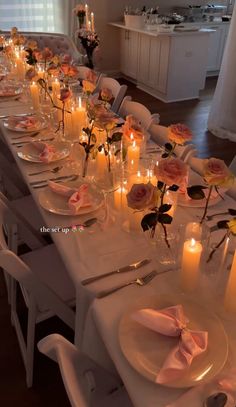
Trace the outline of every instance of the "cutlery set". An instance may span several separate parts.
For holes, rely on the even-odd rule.
[[[23,140],[25,141],[13,142],[12,145],[17,147],[18,148],[22,147],[24,145],[29,143],[31,141],[27,140]],[[51,137],[53,138],[43,139],[35,140],[38,141],[46,142],[55,140],[55,137]],[[34,136],[29,136],[32,137],[36,137]]]
[[[29,184],[35,189],[42,188],[43,188],[47,186],[48,185],[48,181],[51,181],[59,183],[65,181],[74,181],[79,178],[77,174],[70,174],[72,175],[59,176],[61,177],[45,179],[37,181],[34,181]]]

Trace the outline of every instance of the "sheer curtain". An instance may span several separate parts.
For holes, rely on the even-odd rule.
[[[227,138],[236,142],[236,65],[236,7],[235,5],[231,23],[229,35],[228,37],[220,74],[217,85],[208,121],[208,128],[215,136],[222,138]]]
[[[18,27],[20,31],[27,31],[50,32],[62,33],[69,34],[71,30],[70,29],[72,22],[72,11],[75,1],[73,0],[0,0],[0,30],[9,30],[14,26]]]

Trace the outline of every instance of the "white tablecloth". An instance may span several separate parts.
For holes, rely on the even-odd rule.
[[[121,282],[129,281],[135,276],[142,276],[148,271],[153,269],[162,270],[157,260],[157,252],[145,239],[142,233],[138,234],[127,233],[123,229],[118,217],[115,222],[104,230],[97,224],[83,232],[53,233],[51,235],[63,260],[68,272],[76,287],[77,294],[76,313],[76,326],[75,339],[77,344],[83,344],[83,348],[103,364],[110,367],[108,355],[113,361],[123,380],[136,407],[161,407],[178,396],[183,390],[169,390],[151,383],[136,372],[132,368],[125,359],[121,352],[118,337],[118,327],[120,318],[130,304],[142,297],[168,292],[172,289],[176,291],[178,284],[178,272],[174,271],[155,278],[147,287],[130,287],[120,291],[104,299],[93,301],[97,291],[111,287]],[[32,194],[45,222],[46,227],[62,226],[64,227],[82,222],[92,216],[76,217],[63,217],[49,213],[42,209],[39,204],[38,199],[41,190],[33,189],[28,182],[48,177],[52,174],[46,174],[36,177],[29,177],[28,173],[36,171],[43,167],[39,164],[28,163],[18,158],[16,154],[18,149],[12,145],[11,138],[17,134],[9,131],[1,125],[1,135],[13,154],[20,171]],[[153,259],[152,263],[136,272],[127,273],[102,280],[86,287],[82,287],[80,283],[82,279],[116,269],[131,262],[140,260],[149,256]],[[199,221],[203,209],[194,209],[179,207],[175,216],[176,222],[185,223],[192,221]],[[227,197],[226,199],[210,209],[210,212],[222,212],[230,207],[235,207],[235,201]],[[20,113],[20,104],[15,107],[15,103],[10,112]],[[7,109],[0,103],[0,116]],[[196,174],[191,174],[192,179],[198,179]],[[101,211],[94,216],[102,217]],[[218,240],[218,233],[215,233],[215,240]],[[204,301],[208,298],[204,291]],[[50,164],[47,168],[51,168],[56,165]],[[21,111],[25,111],[24,104]]]

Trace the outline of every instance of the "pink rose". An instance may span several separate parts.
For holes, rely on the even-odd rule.
[[[154,169],[154,173],[159,181],[163,182],[168,185],[170,186],[175,185],[181,186],[186,183],[185,182],[187,175],[188,171],[188,167],[187,166],[183,161],[178,158],[170,158],[166,159],[163,159],[159,161],[158,165]]]
[[[82,82],[83,88],[84,93],[87,93],[89,95],[94,92],[94,91],[96,87],[97,86],[93,83],[87,80],[83,80]]]
[[[204,171],[203,175],[205,180],[209,185],[214,186],[219,186],[226,187],[230,186],[233,182],[234,180],[234,176],[230,171],[226,165],[223,160],[213,158],[210,159],[205,162],[204,167]]]
[[[132,115],[128,115],[126,118],[125,124],[122,127],[123,136],[130,141],[131,133],[133,136],[133,140],[134,140],[138,143],[142,142],[144,140],[145,136],[145,131],[142,127],[139,121]]]
[[[71,77],[76,77],[74,76],[78,75],[78,70],[75,66],[67,64],[62,64],[61,67],[61,71],[62,71],[64,75]]]
[[[38,53],[39,58],[36,57],[36,59],[42,60],[46,61],[44,60],[50,60],[53,56],[53,54],[51,50],[47,47],[45,48],[40,52]]]
[[[64,102],[71,96],[71,91],[67,88],[62,88],[60,91],[60,99],[63,103]]]
[[[98,105],[95,112],[95,123],[97,127],[102,128],[107,130],[111,130],[115,127],[118,122],[118,118],[116,117],[115,116],[113,112],[108,111],[103,107],[105,106]]]
[[[62,65],[63,64],[70,64],[70,63],[72,59],[71,55],[67,54],[62,54],[60,57]]]
[[[177,123],[179,124],[174,124],[169,126],[168,129],[168,134],[169,140],[179,145],[182,145],[191,140],[193,135],[192,134],[191,130],[186,126],[183,124]]]
[[[152,209],[152,207],[154,207],[156,203],[156,193],[155,195],[156,188],[150,183],[146,184],[134,184],[131,189],[127,195],[127,202],[129,207],[136,210]]]
[[[109,102],[113,97],[112,91],[111,90],[107,88],[103,88],[100,93],[101,99],[107,102]]]

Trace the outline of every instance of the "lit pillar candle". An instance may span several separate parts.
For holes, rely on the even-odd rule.
[[[79,106],[73,109],[72,112],[72,123],[73,135],[74,139],[78,139],[80,136],[81,132],[83,128],[86,124],[86,109],[82,106],[82,102],[80,97],[79,99]]]
[[[137,173],[133,174],[130,175],[128,179],[128,185],[130,190],[132,187],[132,185],[136,184],[140,184],[144,182],[144,178],[141,173],[141,171],[137,171]]]
[[[157,179],[153,172],[153,170],[147,170],[147,173],[145,178],[145,182],[147,183],[149,182],[155,186],[157,185]]]
[[[98,151],[96,158],[97,167],[97,171],[98,177],[103,177],[107,169],[107,160],[104,149],[100,150],[102,151]]]
[[[91,31],[91,21],[88,21],[88,30]]]
[[[57,95],[60,94],[60,83],[58,79],[59,78],[55,78],[52,82],[52,98],[55,105],[57,102]]]
[[[133,171],[133,172],[138,170],[140,154],[140,147],[136,145],[136,143],[135,141],[128,147],[127,156],[128,170]]]
[[[127,208],[127,200],[126,196],[128,192],[125,186],[121,186],[116,190],[114,192],[114,205],[115,209],[119,212],[124,212]]]
[[[193,291],[196,287],[198,282],[199,274],[199,268],[202,251],[202,244],[194,239],[185,241],[183,249],[182,265],[181,274],[181,285],[184,291],[189,292]]]
[[[32,82],[30,85],[30,89],[32,101],[34,110],[38,110],[40,105],[39,94],[39,90],[38,86],[36,82]]]
[[[92,32],[95,32],[95,21],[94,14],[92,11],[91,16],[91,28]]]
[[[73,140],[73,134],[72,121],[71,104],[71,100],[67,100],[65,104],[65,112],[64,116],[65,122],[65,131],[68,138],[68,139]]]
[[[236,249],[235,251],[233,261],[229,277],[226,289],[225,295],[225,299],[224,306],[225,306],[226,310],[234,312],[236,312]]]
[[[41,67],[39,67],[37,73],[37,74],[40,79],[44,79],[45,73],[44,69]],[[59,92],[58,90],[57,94]]]
[[[89,9],[87,4],[85,4],[85,11],[86,25],[86,29],[90,28],[89,27]]]
[[[24,61],[20,58],[16,58],[16,72],[19,80],[22,81],[25,79],[25,66]]]

